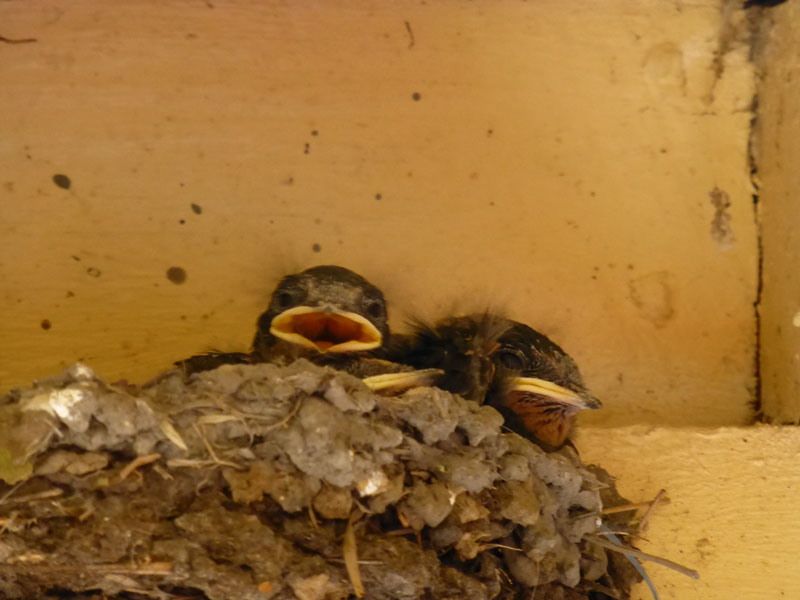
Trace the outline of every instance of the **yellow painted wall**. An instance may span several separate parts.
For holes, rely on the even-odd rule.
[[[7,38],[36,38],[33,44],[0,44],[0,388],[23,383],[81,358],[110,378],[145,379],[184,356],[212,347],[246,349],[256,320],[278,275],[314,264],[339,263],[355,268],[386,289],[399,324],[404,315],[497,305],[549,334],[574,354],[606,409],[588,417],[594,423],[738,424],[751,420],[756,246],[748,177],[747,142],[754,83],[742,10],[723,10],[718,0],[691,2],[446,2],[263,3],[135,0],[123,3],[12,0],[0,3],[0,33]],[[186,282],[176,286],[165,275],[173,265],[186,270]],[[56,173],[70,177],[69,190],[54,185]]]
[[[800,7],[790,1],[769,14],[769,19],[764,24],[758,66],[760,72],[758,125],[755,138],[760,186],[759,211],[762,231],[763,263],[763,295],[761,305],[761,367],[764,416],[778,423],[800,423],[800,277]]]
[[[663,600],[773,600],[800,598],[800,512],[797,507],[800,496],[800,428],[761,426],[719,429],[630,427],[614,429],[585,429],[578,441],[584,461],[597,462],[618,477],[617,484],[622,495],[637,501],[651,500],[663,487],[671,501],[656,508],[643,535],[647,539],[636,542],[643,550],[697,570],[701,579],[695,580],[658,565],[646,562],[646,567]],[[636,587],[635,600],[652,600],[652,595],[644,584]]]
[[[340,263],[360,271],[387,291],[398,327],[405,315],[498,305],[554,337],[573,354],[606,408],[590,415],[578,441],[583,455],[618,475],[622,493],[642,501],[665,487],[673,501],[653,517],[645,548],[701,570],[700,583],[651,566],[663,598],[800,598],[797,491],[798,430],[765,427],[697,429],[751,422],[758,248],[749,177],[748,141],[756,79],[749,58],[749,26],[737,1],[499,1],[307,3],[133,0],[123,3],[8,0],[0,3],[0,36],[37,41],[0,47],[0,389],[28,382],[82,358],[109,378],[147,379],[177,359],[208,348],[245,349],[272,285],[281,274],[317,263]],[[765,412],[779,420],[797,418],[796,242],[798,125],[797,51],[800,10],[791,2],[777,8],[765,75],[759,80],[761,209],[765,273],[761,322]],[[166,278],[171,266],[186,270],[181,285]],[[56,174],[69,176],[69,190],[55,184]]]

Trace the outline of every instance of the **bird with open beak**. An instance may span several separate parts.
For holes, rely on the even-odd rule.
[[[326,265],[311,268],[297,274],[284,277],[274,291],[268,309],[260,316],[253,346],[255,362],[289,362],[298,358],[305,358],[317,364],[331,366],[358,376],[374,391],[396,391],[415,386],[428,384],[441,373],[436,369],[413,371],[404,365],[386,360],[386,348],[390,336],[386,303],[382,291],[358,274],[340,266]]]
[[[279,283],[273,293],[267,310],[259,317],[257,330],[253,343],[253,354],[261,361],[286,361],[304,356],[316,362],[335,362],[338,357],[377,351],[387,341],[389,333],[386,303],[382,292],[363,277],[348,269],[331,264],[311,268],[296,274],[286,276]]]
[[[313,267],[301,272],[283,277],[273,291],[268,308],[258,319],[251,353],[213,351],[205,354],[193,356],[177,363],[187,375],[229,364],[269,362],[287,363],[300,358],[306,358],[320,364],[341,364],[358,353],[374,352],[382,347],[389,335],[386,303],[380,290],[355,272],[339,266],[326,265]]]
[[[229,364],[269,362],[287,364],[300,358],[346,371],[361,378],[374,391],[395,391],[428,383],[440,373],[436,370],[414,371],[404,365],[384,360],[384,348],[390,336],[386,302],[381,291],[359,274],[340,266],[322,265],[283,277],[273,291],[268,309],[259,317],[251,354],[214,352],[195,356],[177,363],[187,375]]]
[[[475,401],[489,404],[502,414],[509,429],[534,441],[546,450],[555,450],[567,443],[577,415],[583,409],[598,409],[602,404],[586,389],[576,363],[560,347],[545,336],[522,323],[485,313],[445,319],[432,327],[421,327],[406,343],[404,362],[416,368],[439,367],[445,373],[436,380],[436,385]]]

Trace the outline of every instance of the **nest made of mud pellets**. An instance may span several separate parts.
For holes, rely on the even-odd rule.
[[[0,596],[10,598],[53,597],[258,599],[431,598],[626,598],[634,576],[621,560],[591,541],[600,526],[601,495],[614,492],[603,472],[586,468],[571,447],[549,454],[517,435],[502,432],[502,417],[494,410],[435,388],[420,387],[392,397],[374,394],[356,377],[301,360],[289,365],[231,365],[185,378],[175,371],[142,388],[104,383],[86,366],[76,365],[60,376],[8,394],[0,407]]]

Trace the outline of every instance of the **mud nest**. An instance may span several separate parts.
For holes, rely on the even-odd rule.
[[[322,600],[361,597],[381,599],[452,598],[475,600],[498,598],[627,598],[632,575],[620,558],[593,542],[600,526],[601,494],[614,494],[603,472],[585,467],[571,447],[549,454],[519,436],[504,432],[498,412],[435,388],[415,388],[396,396],[374,395],[359,378],[301,360],[285,368],[269,364],[226,366],[185,379],[173,372],[144,387],[107,384],[82,364],[5,397],[0,406],[0,597],[277,599]]]

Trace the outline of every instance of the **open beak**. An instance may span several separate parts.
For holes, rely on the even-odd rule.
[[[365,351],[380,347],[383,341],[382,333],[367,319],[358,313],[332,310],[324,311],[320,309],[307,306],[300,306],[286,310],[275,317],[271,322],[270,333],[276,337],[302,347],[316,350],[321,353],[337,353]]]
[[[532,377],[516,377],[511,381],[510,392],[516,392],[524,394],[533,394],[546,397],[551,398],[561,404],[578,410],[585,409],[598,409],[603,405],[599,400],[588,394],[580,394],[549,381]]]

